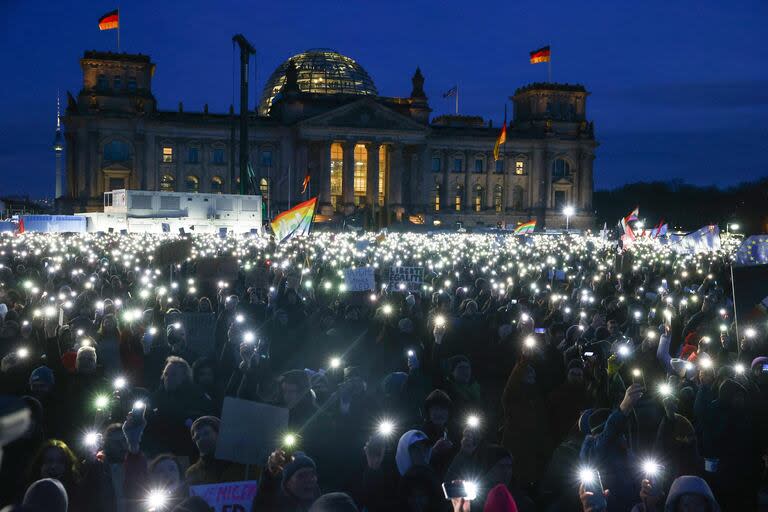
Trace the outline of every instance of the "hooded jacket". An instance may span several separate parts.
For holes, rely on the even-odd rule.
[[[68,495],[62,483],[56,479],[46,478],[37,481],[31,484],[24,495],[23,505],[34,511],[45,512],[66,512],[68,508]]]
[[[694,494],[702,496],[706,499],[709,504],[711,512],[720,512],[720,508],[708,484],[702,478],[695,476],[679,476],[672,484],[665,505],[664,512],[675,512],[679,498],[685,494]]]
[[[398,443],[395,457],[398,470],[401,476],[405,475],[413,465],[409,451],[410,446],[418,442],[428,441],[428,437],[422,432],[418,430],[410,430],[403,434]]]
[[[483,510],[483,512],[518,512],[518,509],[515,500],[505,485],[501,484],[498,484],[489,491]]]

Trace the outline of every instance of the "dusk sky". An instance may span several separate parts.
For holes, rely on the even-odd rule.
[[[727,186],[768,174],[765,149],[768,144],[768,50],[765,22],[768,17],[768,1],[620,1],[536,2],[512,0],[502,2],[430,1],[284,1],[275,2],[186,0],[182,3],[133,0],[121,6],[121,51],[149,54],[157,66],[152,88],[161,110],[175,110],[181,100],[186,110],[201,110],[206,102],[212,111],[226,111],[232,100],[232,35],[241,32],[258,48],[256,90],[251,92],[251,109],[271,71],[287,58],[311,47],[330,47],[355,59],[369,72],[382,96],[408,96],[415,66],[422,69],[433,115],[453,112],[453,99],[444,100],[440,94],[458,82],[460,93],[460,113],[484,116],[499,126],[508,98],[519,85],[546,80],[547,66],[528,64],[528,51],[551,44],[553,81],[584,84],[590,92],[588,112],[600,144],[595,162],[595,188],[611,188],[628,182],[679,179],[692,183]],[[57,89],[77,95],[81,85],[80,59],[85,49],[116,50],[116,31],[98,31],[97,18],[118,6],[110,1],[33,2],[24,0],[0,0],[0,51],[3,73],[0,88],[0,195],[20,193],[52,196],[54,188],[53,140]]]

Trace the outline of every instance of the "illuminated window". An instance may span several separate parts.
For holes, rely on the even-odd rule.
[[[482,173],[483,171],[484,163],[483,159],[479,158],[476,158],[474,164],[474,172],[477,173]]]
[[[387,146],[385,145],[381,145],[379,151],[379,165],[378,188],[378,203],[380,207],[384,205],[386,189],[386,183],[385,179],[388,171]]]
[[[331,146],[331,170],[330,174],[331,186],[331,201],[334,208],[338,208],[340,205],[343,188],[342,189],[343,179],[343,149],[341,144],[337,143],[333,143]]]
[[[455,210],[457,211],[461,211],[462,209],[462,202],[464,191],[463,187],[464,186],[460,185],[456,187],[456,193],[454,202]]]
[[[435,188],[434,203],[434,211],[438,212],[440,211],[441,189],[440,185],[436,184]]]
[[[433,157],[431,161],[431,168],[432,172],[441,172],[441,159],[438,157]]]
[[[162,162],[165,163],[172,163],[173,161],[173,147],[165,146],[162,149]]]
[[[525,173],[525,162],[520,160],[519,160],[515,162],[515,174],[518,175],[524,175]]]
[[[175,189],[175,180],[173,176],[166,174],[162,176],[160,183],[160,191],[173,192]]]
[[[475,186],[474,209],[477,213],[478,212],[482,211],[483,205],[483,187],[479,184]]]
[[[495,173],[498,174],[503,174],[504,172],[504,158],[495,161]]]
[[[367,148],[362,144],[356,144],[354,148],[354,178],[353,182],[354,188],[354,200],[356,205],[364,204],[367,187]]]
[[[459,173],[463,171],[463,159],[459,158],[455,158],[453,162],[453,172]]]
[[[503,189],[502,185],[498,184],[494,186],[494,194],[493,198],[494,202],[494,210],[498,213],[502,212],[503,208]]]
[[[223,179],[219,176],[213,176],[211,180],[211,192],[214,193],[222,193],[223,189]]]
[[[570,166],[568,162],[562,158],[558,158],[553,162],[552,167],[552,175],[553,179],[558,179],[566,177],[570,174]]]
[[[215,148],[213,149],[212,158],[212,163],[215,164],[224,164],[225,162],[225,152],[224,148]]]
[[[195,164],[199,163],[199,148],[197,147],[189,147],[188,150],[188,163]]]
[[[261,178],[259,183],[260,189],[261,194],[264,200],[267,200],[269,197],[269,183],[267,179],[265,178]]]
[[[192,175],[187,175],[185,180],[186,190],[187,192],[191,192],[195,193],[199,191],[199,181],[197,177]]]

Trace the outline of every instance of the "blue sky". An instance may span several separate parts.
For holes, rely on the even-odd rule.
[[[287,57],[311,47],[331,47],[357,60],[371,74],[381,95],[408,95],[412,71],[420,65],[426,79],[425,88],[435,115],[450,112],[454,104],[440,94],[458,82],[462,113],[480,115],[500,124],[505,102],[518,86],[546,79],[546,65],[528,65],[528,51],[551,43],[554,81],[584,84],[589,89],[588,114],[594,123],[600,144],[595,165],[595,182],[598,189],[635,181],[681,179],[690,183],[726,186],[768,174],[765,153],[768,137],[768,63],[767,35],[768,1],[624,1],[536,2],[513,0],[503,2],[419,1],[360,2],[338,1],[285,1],[268,3],[236,0],[166,2],[134,0],[121,7],[122,51],[148,53],[158,66],[152,86],[161,109],[175,109],[182,100],[186,110],[196,110],[208,103],[212,111],[225,111],[232,100],[232,34],[242,32],[257,48],[257,83],[252,102],[260,95],[261,86],[275,67]],[[52,195],[54,166],[52,150],[56,90],[79,92],[81,79],[78,59],[86,49],[115,50],[115,31],[98,31],[97,18],[117,5],[103,0],[56,2],[0,0],[0,47],[5,75],[0,82],[0,194],[26,192],[34,196]]]

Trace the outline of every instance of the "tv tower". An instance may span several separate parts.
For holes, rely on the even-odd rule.
[[[61,132],[60,113],[60,100],[58,90],[57,93],[56,131],[53,147],[55,154],[55,199],[61,198],[63,194],[62,160],[64,147],[63,142],[63,137]]]

